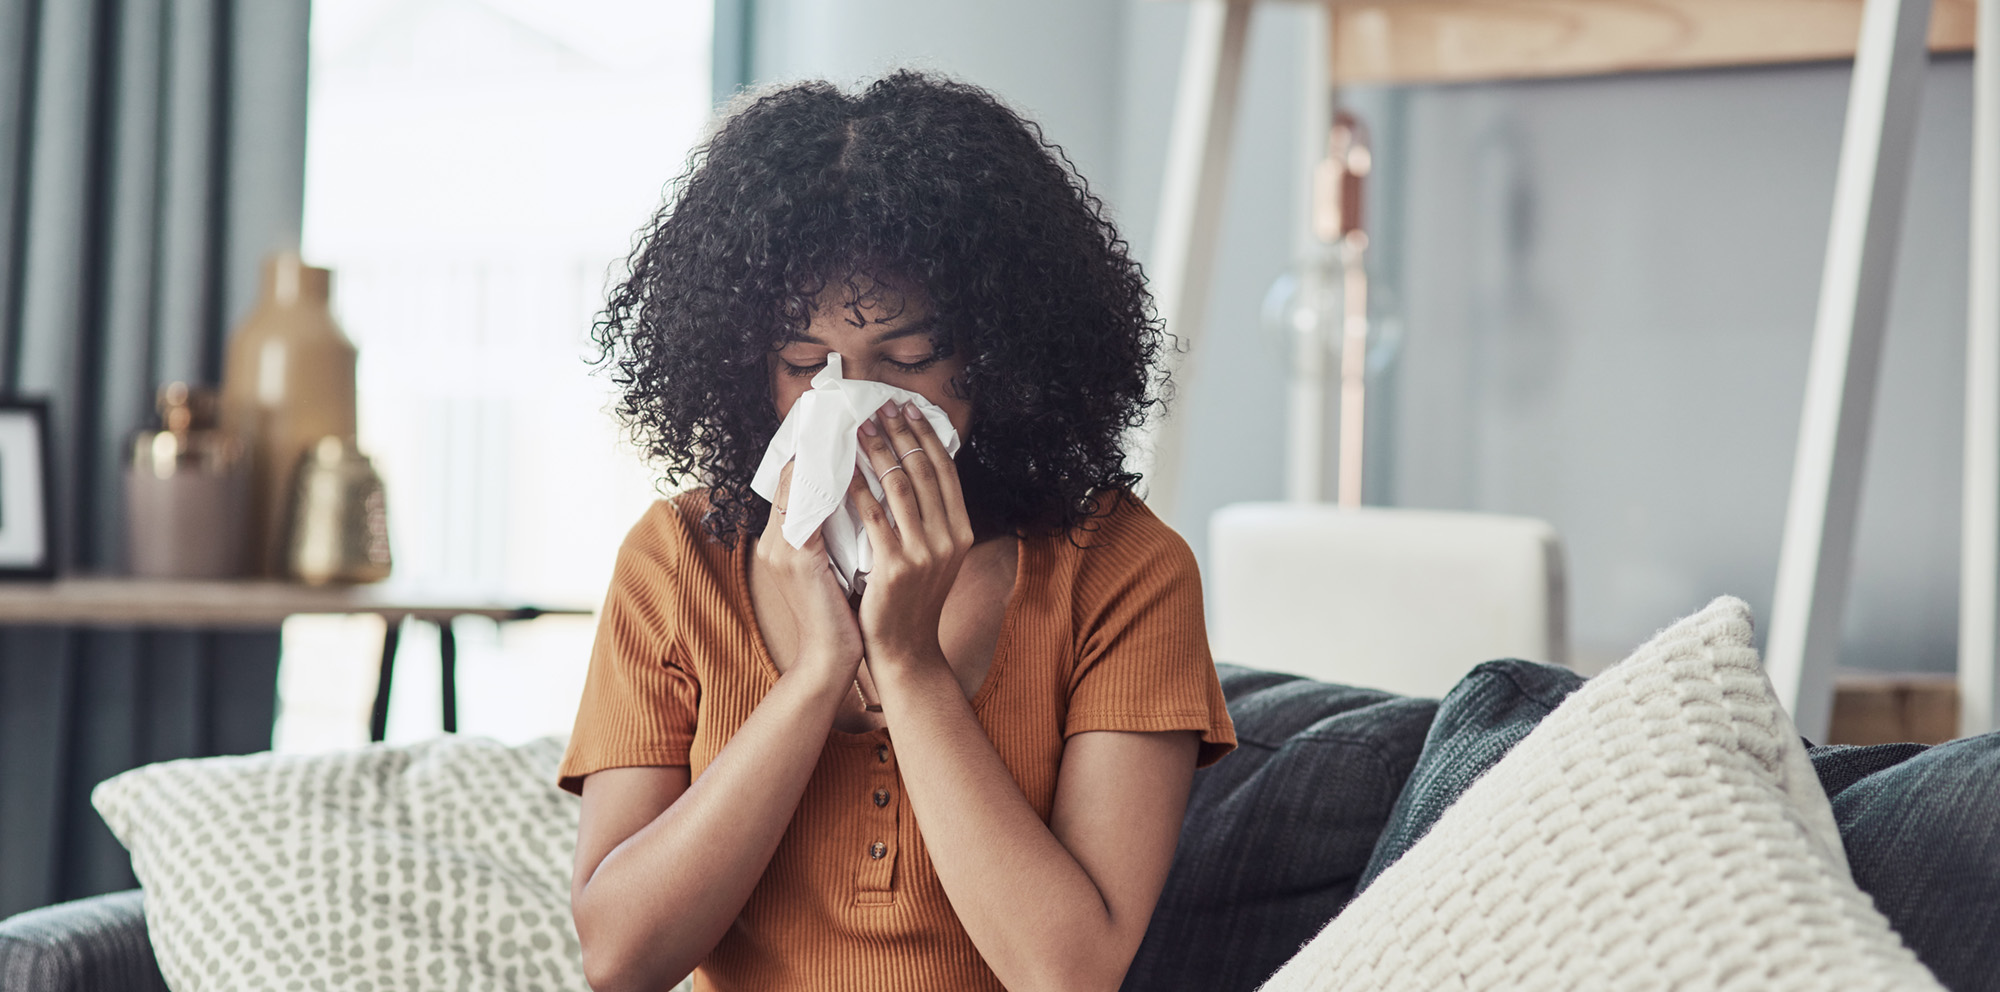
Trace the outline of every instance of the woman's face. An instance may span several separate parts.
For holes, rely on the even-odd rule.
[[[971,407],[957,381],[967,365],[961,354],[939,354],[930,309],[920,293],[907,292],[861,275],[853,282],[833,283],[816,299],[808,327],[768,356],[771,390],[779,417],[785,417],[798,397],[811,388],[811,379],[824,368],[829,353],[839,353],[845,378],[872,380],[916,392],[942,409],[962,438],[966,436]]]

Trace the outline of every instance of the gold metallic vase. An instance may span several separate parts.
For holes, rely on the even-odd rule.
[[[341,436],[328,434],[311,447],[298,465],[293,490],[285,564],[290,576],[312,585],[376,582],[388,577],[392,566],[387,525],[386,498],[382,481],[368,458]]]

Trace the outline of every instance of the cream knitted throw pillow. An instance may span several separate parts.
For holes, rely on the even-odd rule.
[[[1726,596],[1657,635],[1627,660],[1585,684],[1463,795],[1424,837],[1263,986],[1266,992],[1328,992],[1369,989],[1478,990],[1751,990],[1943,992],[1851,880],[1831,810],[1788,715],[1780,708],[1751,646],[1751,616],[1745,603]]]

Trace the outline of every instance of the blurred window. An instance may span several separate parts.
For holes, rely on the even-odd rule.
[[[314,0],[303,251],[310,262],[334,269],[336,315],[359,349],[359,440],[388,486],[396,588],[412,592],[593,606],[601,599],[619,541],[656,493],[653,479],[611,417],[612,384],[590,370],[589,325],[635,234],[657,208],[666,183],[681,171],[710,109],[710,0]],[[569,729],[594,629],[589,618],[546,618],[501,626],[471,619],[458,621],[459,731],[516,740]],[[362,743],[383,631],[373,618],[300,617],[286,625],[277,748],[312,750]],[[405,628],[391,710],[390,740],[430,737],[439,727],[435,631],[415,623]]]

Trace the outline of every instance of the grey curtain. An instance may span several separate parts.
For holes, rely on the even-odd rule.
[[[148,421],[156,388],[167,381],[217,382],[226,327],[255,299],[261,255],[296,243],[302,211],[308,0],[0,0],[0,392],[49,402],[57,562],[65,573],[119,571],[123,557],[121,461],[127,437]],[[0,917],[37,905],[132,885],[125,855],[88,805],[88,789],[106,776],[153,760],[267,748],[273,719],[278,632],[39,628],[0,628]]]
[[[718,106],[724,104],[752,81],[754,0],[714,0],[712,38],[712,102]]]

